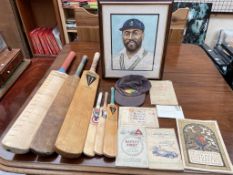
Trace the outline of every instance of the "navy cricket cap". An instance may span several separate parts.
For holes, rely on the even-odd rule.
[[[139,20],[134,18],[130,19],[128,19],[119,30],[122,31],[126,30],[127,29],[139,29],[143,31],[144,31],[144,27],[145,28],[143,23]]]
[[[145,77],[138,75],[129,75],[123,77],[116,82],[115,87],[116,91],[115,92],[115,100],[119,105],[126,106],[139,106],[143,104],[145,100],[146,92],[151,88],[151,84]]]

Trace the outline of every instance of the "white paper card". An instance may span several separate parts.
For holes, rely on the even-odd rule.
[[[147,139],[147,147],[149,163],[149,168],[152,169],[157,169],[176,170],[183,170],[183,166],[176,136],[174,129],[162,128],[164,129],[154,129],[148,128],[146,129]]]
[[[156,110],[153,106],[152,108],[146,107],[120,107],[119,110],[119,124],[120,126],[125,125],[130,125],[142,127],[149,127],[158,128],[159,126],[158,118],[157,115]]]
[[[176,106],[178,105],[173,106],[169,105],[156,105],[157,113],[158,117],[161,118],[169,118],[180,119],[184,119],[184,116],[183,111],[181,106]]]
[[[131,126],[122,126],[118,128],[118,147],[116,161],[116,166],[127,167],[148,168],[147,152],[146,147],[146,140],[145,142],[146,137],[146,133],[144,128],[142,128]]]
[[[173,85],[172,81],[168,80],[161,80],[159,81],[150,81],[152,86],[150,90],[150,96],[151,104],[162,105],[178,105],[178,103],[175,91]]]

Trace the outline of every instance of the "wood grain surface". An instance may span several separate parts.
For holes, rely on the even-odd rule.
[[[65,73],[72,61],[76,55],[72,50],[65,58],[63,63],[59,69],[60,70],[51,70],[49,74],[44,81],[32,98],[28,104],[20,114],[14,123],[1,141],[3,147],[7,150],[17,154],[23,154],[28,152],[30,148],[30,144],[32,143],[33,139],[43,120],[49,108],[56,96],[60,88],[64,82],[68,75]]]
[[[118,114],[118,106],[117,106],[113,104],[109,104],[107,108],[107,115],[105,131],[103,147],[103,154],[107,157],[111,158],[115,158],[116,157],[117,149],[117,138]],[[111,109],[111,108],[114,108],[114,114]]]
[[[73,97],[73,95],[79,82],[82,69],[85,64],[87,58],[84,56],[75,74],[73,75],[68,76],[57,94],[52,104],[48,110],[46,115],[35,136],[30,146],[30,149],[34,152],[40,155],[50,155],[54,153],[54,145],[58,134],[65,117],[67,111]]]
[[[98,74],[94,73],[98,62],[99,57],[96,53],[93,59],[93,62],[89,71],[84,71],[80,80],[79,84],[76,89],[72,100],[68,110],[64,121],[55,143],[55,148],[56,152],[60,154],[64,157],[68,157],[73,158],[78,157],[82,154],[84,146],[88,128],[89,123],[91,116],[94,103],[100,78]],[[94,81],[89,81],[88,78],[89,77]]]
[[[233,161],[233,118],[233,92],[219,73],[214,65],[205,53],[200,47],[188,44],[181,45],[169,45],[167,50],[163,80],[172,80],[178,100],[183,109],[184,114],[186,118],[209,120],[218,120],[219,127],[231,159]],[[102,157],[87,158],[86,156],[82,156],[76,159],[67,159],[57,155],[43,157],[39,157],[31,153],[20,155],[16,155],[6,151],[0,145],[0,167],[5,170],[14,172],[30,174],[60,174],[64,175],[77,174],[141,174],[152,174],[173,175],[177,174],[192,175],[197,173],[188,172],[158,171],[145,169],[119,168],[115,168],[115,160]],[[17,116],[16,114],[22,110],[28,102],[33,94],[41,83],[40,79],[45,72],[46,68],[50,65],[51,61],[41,59],[40,61],[36,61],[32,60],[32,64],[26,72],[21,77],[9,91],[0,102],[0,134],[3,135],[12,124],[8,124],[14,121]],[[98,44],[94,43],[72,43],[64,48],[50,69],[56,69],[60,66],[62,61],[70,49],[75,50],[80,61],[82,55],[86,53],[90,59],[95,52],[99,50]],[[99,91],[108,91],[115,83],[115,79],[101,79]],[[160,128],[176,128],[175,121],[170,119],[159,119]],[[147,95],[146,100],[143,106],[150,106],[149,96]],[[74,72],[78,62],[75,62],[70,71],[71,75]],[[91,60],[86,66],[86,70],[90,68]],[[99,65],[97,72],[101,75],[101,69]],[[49,73],[47,72],[45,76]]]

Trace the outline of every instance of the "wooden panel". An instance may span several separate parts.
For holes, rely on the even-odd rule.
[[[76,9],[75,10],[75,17],[77,25],[78,26],[98,26],[99,24],[98,20],[98,16],[97,14],[93,14],[89,12],[83,8],[78,8]]]
[[[22,39],[20,35],[21,35],[17,25],[18,25],[18,23],[12,7],[11,8],[11,4],[9,0],[1,0],[0,11],[0,32],[1,30],[3,34],[9,46],[10,46],[13,48],[21,48],[24,53],[25,57],[28,57],[29,55],[26,47],[23,42],[24,42],[23,37]]]
[[[97,14],[93,14],[89,12],[83,8],[79,8],[75,9],[75,17],[77,25],[77,36],[79,41],[97,41],[97,43],[100,39],[99,34],[99,23],[98,16]]]
[[[36,27],[36,25],[34,21],[35,21],[33,15],[30,4],[30,0],[16,0],[16,3],[20,16],[24,29],[25,34],[29,33],[29,31],[30,31]]]
[[[172,13],[171,24],[169,34],[169,42],[176,43],[181,43],[183,39],[183,34],[186,27],[187,18],[188,16],[189,8],[181,8]]]
[[[99,33],[99,27],[97,26],[90,27],[90,26],[85,27],[81,26],[82,27],[78,27],[77,30],[77,37],[79,41],[89,41],[98,42],[100,40]]]
[[[60,37],[63,45],[64,43],[65,45],[65,38],[63,29],[62,24],[61,17],[58,4],[57,0],[53,0],[54,11],[55,13],[57,24],[58,28],[60,32]]]
[[[55,26],[57,22],[56,23],[56,18],[54,9],[53,2],[52,0],[30,0],[31,7],[32,11],[32,14],[34,18],[36,26],[39,27],[53,27]]]

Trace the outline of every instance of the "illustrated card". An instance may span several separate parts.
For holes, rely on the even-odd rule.
[[[147,152],[146,147],[145,138],[146,140],[146,133],[144,128],[142,127],[126,126],[120,126],[118,129],[118,147],[116,161],[116,166],[127,167],[148,168]]]
[[[218,125],[216,121],[207,121],[197,120],[185,119],[177,120],[177,126],[183,162],[186,169],[195,170],[215,172],[224,173],[232,173],[232,165],[220,132]]]
[[[177,140],[176,135],[174,129],[169,129],[165,128],[159,129],[146,128],[147,140],[148,161],[149,167],[151,169],[173,170],[183,170],[183,165]]]
[[[159,126],[157,114],[155,108],[143,107],[120,107],[119,112],[119,125],[130,125],[144,127],[149,127],[158,128]]]
[[[174,88],[173,87],[172,81],[168,80],[161,80],[159,81],[150,81],[152,86],[150,90],[150,96],[151,104],[162,105],[178,105],[178,103]]]

